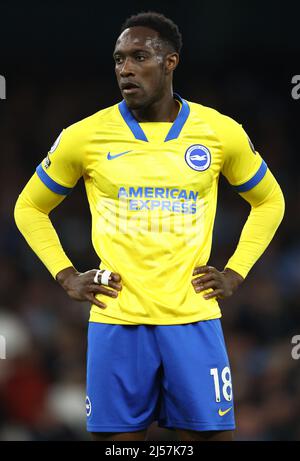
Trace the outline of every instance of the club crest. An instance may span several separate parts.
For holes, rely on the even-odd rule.
[[[198,144],[194,145],[193,145],[188,148],[185,154],[185,160],[189,167],[197,171],[204,171],[208,169],[211,163],[211,156],[210,152],[208,148],[202,145]]]

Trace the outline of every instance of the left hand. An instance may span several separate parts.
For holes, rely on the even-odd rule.
[[[211,292],[207,293],[202,297],[205,299],[218,298],[222,299],[231,296],[235,292],[239,285],[243,282],[244,278],[236,272],[228,268],[220,272],[215,267],[209,266],[202,266],[200,267],[196,267],[193,272],[193,276],[204,274],[199,277],[194,278],[191,283],[193,284],[195,292],[198,293],[212,288]]]

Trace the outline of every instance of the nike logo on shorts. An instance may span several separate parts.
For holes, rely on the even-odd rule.
[[[232,407],[229,408],[223,411],[220,409],[219,408],[218,414],[221,416],[223,416],[229,412],[232,408]]]

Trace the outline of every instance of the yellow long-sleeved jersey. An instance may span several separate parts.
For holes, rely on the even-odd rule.
[[[92,217],[92,239],[94,247],[101,260],[101,267],[121,274],[123,288],[116,299],[97,295],[108,307],[103,310],[92,304],[90,321],[123,324],[179,324],[221,317],[217,299],[204,300],[203,293],[196,294],[191,283],[193,270],[197,265],[206,265],[210,254],[217,199],[218,178],[221,172],[241,196],[251,204],[251,210],[235,252],[226,265],[245,277],[271,241],[284,214],[284,200],[280,187],[259,154],[254,149],[242,127],[232,119],[210,108],[184,100],[176,96],[182,106],[174,123],[137,123],[124,101],[101,111],[69,127],[63,131],[20,195],[15,208],[15,217],[17,225],[31,247],[55,277],[60,270],[73,265],[65,254],[49,218],[49,214],[75,186],[79,178],[83,176]]]

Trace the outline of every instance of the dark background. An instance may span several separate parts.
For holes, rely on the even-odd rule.
[[[180,66],[175,74],[174,90],[186,99],[213,107],[242,123],[257,149],[263,156],[282,188],[286,199],[286,215],[274,240],[235,296],[221,303],[225,336],[231,361],[235,396],[238,440],[300,440],[299,410],[300,362],[291,358],[291,338],[300,332],[299,297],[300,293],[299,192],[298,158],[300,101],[291,98],[292,76],[300,73],[300,51],[298,26],[300,9],[296,2],[247,1],[149,2],[52,2],[19,2],[2,0],[0,8],[0,74],[5,76],[7,84],[7,100],[0,100],[0,333],[7,339],[7,360],[0,360],[0,440],[87,440],[84,415],[86,332],[89,306],[71,301],[51,277],[20,235],[13,221],[13,208],[18,195],[63,128],[121,99],[114,76],[112,53],[122,23],[131,14],[150,9],[164,13],[177,23],[183,35],[183,47]],[[98,260],[91,246],[89,212],[82,183],[51,216],[66,251],[78,269],[84,271],[97,266]],[[221,270],[232,253],[249,210],[248,205],[221,180],[211,263]],[[171,440],[175,435],[152,424],[148,437],[153,440]]]

